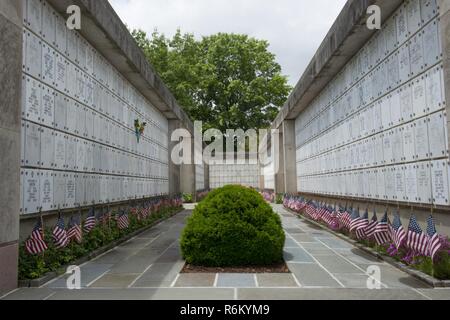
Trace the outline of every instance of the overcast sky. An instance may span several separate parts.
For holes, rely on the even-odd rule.
[[[270,44],[270,50],[276,54],[277,60],[282,67],[284,74],[288,76],[291,85],[295,85],[347,0],[109,0],[123,21],[131,28],[139,28],[150,33],[156,28],[161,32],[169,36],[173,35],[179,27],[184,32],[194,33],[198,37],[205,36],[219,32],[240,33],[247,34],[256,38],[268,40]]]

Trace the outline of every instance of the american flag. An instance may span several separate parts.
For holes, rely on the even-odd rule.
[[[135,216],[137,216],[139,212],[139,210],[135,207],[133,207],[129,210],[130,214],[130,215]]]
[[[371,238],[374,236],[376,228],[378,224],[378,220],[377,216],[376,211],[374,211],[373,216],[371,220],[367,226],[365,232],[367,238]]]
[[[411,216],[409,225],[408,230],[406,246],[410,249],[416,254],[424,255],[428,255],[428,238],[426,234],[422,230],[417,221],[416,217],[413,215]]]
[[[302,200],[304,199],[298,198],[290,197],[288,203],[288,208],[289,208],[298,213],[302,212],[301,211],[305,210],[306,206],[306,203]]]
[[[313,202],[310,202],[306,207],[306,213],[309,217],[313,219],[315,215],[317,209],[316,208]]]
[[[148,213],[148,208],[147,206],[143,206],[141,209],[140,214],[140,219],[144,220],[147,219],[149,212]]]
[[[395,245],[398,250],[402,245],[405,240],[407,235],[402,225],[399,213],[397,213],[394,218],[394,220],[391,226],[391,238]]]
[[[129,227],[129,223],[128,214],[124,213],[126,212],[122,210],[120,214],[119,215],[117,223],[118,224],[118,228],[121,230],[127,229]]]
[[[358,210],[354,209],[351,216],[350,230],[348,231],[352,232],[356,231],[356,230],[359,225],[359,223],[361,219],[359,211],[359,208]]]
[[[294,210],[295,201],[294,201],[293,197],[289,196],[287,196],[284,198],[284,202],[283,202],[285,207],[290,209]]]
[[[87,235],[89,233],[95,228],[96,224],[96,219],[94,209],[95,208],[91,208],[87,217],[84,224],[84,231]]]
[[[82,230],[80,225],[80,221],[78,218],[78,220],[73,217],[72,216],[68,227],[67,235],[68,237],[71,241],[76,241],[77,243],[81,243],[82,241]]]
[[[429,239],[428,242],[429,243],[428,248],[428,254],[434,261],[434,258],[437,252],[442,248],[442,244],[439,238],[439,236],[436,230],[435,223],[433,218],[431,214],[427,220],[428,227],[427,225],[427,234]]]
[[[155,200],[153,206],[153,210],[154,212],[158,212],[160,209],[161,204],[161,200],[159,199],[157,200]]]
[[[388,215],[387,210],[379,223],[377,225],[375,229],[374,236],[376,241],[378,245],[382,245],[386,243],[391,241],[391,239],[389,229]]]
[[[298,198],[300,199],[297,199],[295,203],[297,211],[300,212],[304,210],[305,210],[307,204],[305,200],[302,198]]]
[[[135,209],[134,207],[134,211],[130,212],[132,216],[136,216],[136,217],[138,221],[142,220],[142,208],[140,208],[136,207]]]
[[[101,218],[101,222],[104,226],[109,225],[112,219],[112,215],[110,211],[108,209],[105,214],[105,212],[103,212],[103,214]]]
[[[367,227],[369,223],[368,216],[368,211],[366,208],[366,211],[358,222],[356,228],[356,234],[358,239],[363,239],[366,237],[366,233],[365,232]]]
[[[66,247],[69,242],[69,239],[67,233],[65,229],[64,219],[60,215],[58,219],[57,223],[53,231],[53,240],[57,249]]]
[[[291,204],[290,204],[292,209],[297,212],[299,213],[305,210],[307,205],[303,198],[292,198]]]
[[[38,218],[38,220],[32,232],[30,237],[25,243],[25,248],[28,253],[34,255],[42,253],[46,250],[48,249],[47,245],[44,240],[44,237],[42,227],[42,223],[41,218]]]
[[[314,220],[317,221],[321,221],[323,215],[325,211],[325,205],[323,203],[319,203],[314,216]]]
[[[320,214],[318,220],[319,221],[324,221],[331,212],[329,211],[328,204],[323,204],[321,210],[320,209]]]
[[[329,226],[332,224],[334,218],[333,215],[335,211],[332,208],[328,207],[327,206],[325,212],[322,217],[323,222]]]
[[[323,205],[319,205],[316,209],[312,216],[313,220],[318,221],[320,221],[326,210],[325,206]]]
[[[149,207],[149,212],[150,214],[154,212],[155,212],[155,202],[153,199],[151,202],[150,200]]]
[[[283,206],[286,208],[290,208],[291,199],[290,196],[285,195],[283,199]]]
[[[351,216],[349,212],[350,210],[351,212],[351,207],[348,211],[346,207],[341,213],[339,219],[342,226],[349,230],[350,229],[351,221]]]
[[[339,221],[338,217],[339,211],[335,204],[334,208],[331,208],[331,206],[329,210],[331,211],[328,226],[335,230],[339,229]]]

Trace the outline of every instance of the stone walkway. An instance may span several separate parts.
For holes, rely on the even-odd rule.
[[[81,278],[82,290],[67,290],[65,277],[61,277],[39,288],[25,288],[19,289],[3,297],[5,299],[85,299],[91,300],[104,299],[160,299],[204,300],[291,299],[450,299],[450,289],[431,289],[426,284],[391,266],[370,256],[330,233],[298,218],[285,210],[282,206],[274,205],[275,210],[280,214],[286,234],[285,255],[291,274],[179,274],[184,264],[181,257],[179,243],[180,234],[191,211],[187,210],[145,232],[124,244],[81,266]],[[370,266],[378,266],[381,272],[380,290],[368,290],[366,270]]]

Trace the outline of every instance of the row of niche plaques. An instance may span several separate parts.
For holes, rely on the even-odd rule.
[[[449,206],[449,189],[450,173],[448,160],[437,160],[435,161],[427,161],[414,164],[410,164],[386,167],[369,170],[359,170],[351,172],[323,175],[298,177],[299,192],[348,197],[364,198],[397,202],[419,203]]]
[[[88,174],[82,174],[62,172],[47,170],[22,169],[21,176],[21,214],[32,214],[40,211],[44,212],[59,209],[66,209],[89,205],[93,203],[106,203],[124,201],[130,199],[166,195],[168,192],[168,180],[137,178]]]

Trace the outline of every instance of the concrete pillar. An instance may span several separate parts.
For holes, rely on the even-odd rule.
[[[259,179],[259,188],[260,190],[264,190],[265,188],[264,175],[262,173],[262,168],[260,165],[259,170],[260,170]]]
[[[210,174],[210,169],[209,165],[205,164],[204,165],[204,188],[205,190],[209,190],[210,188],[210,179],[209,172]]]
[[[196,188],[195,169],[195,165],[191,164],[182,164],[180,167],[180,184],[181,192],[183,193],[187,193],[192,194],[192,195],[195,200],[196,196]]]
[[[182,193],[187,193],[192,194],[194,201],[196,200],[196,166],[194,162],[194,139],[191,135],[191,137],[185,137],[186,141],[188,141],[191,148],[191,160],[189,164],[180,164],[180,189]]]
[[[171,154],[173,149],[178,143],[177,141],[171,141],[171,136],[173,132],[181,127],[180,120],[169,120],[169,127],[168,134],[169,144],[168,142],[169,148],[169,195],[174,196],[181,193],[180,184],[180,166],[172,162]]]
[[[441,40],[443,55],[444,81],[444,92],[446,100],[447,123],[447,127],[450,131],[450,74],[450,2],[447,0],[438,0],[440,19],[439,21],[441,33]],[[450,135],[448,135],[448,145],[450,151]]]
[[[275,193],[280,194],[285,193],[285,170],[284,166],[285,162],[284,157],[284,146],[283,139],[284,133],[281,127],[280,133],[278,137],[279,141],[278,142],[279,147],[278,154],[275,154],[273,158],[274,159],[276,164],[275,167],[275,173],[274,177],[275,181],[274,180]]]
[[[12,0],[2,0],[0,4],[0,151],[0,241],[0,295],[17,287],[18,261],[18,254],[20,195],[20,177],[21,109],[22,48],[22,1]]]
[[[444,82],[444,94],[446,103],[445,107],[447,116],[447,128],[450,133],[450,1],[446,0],[436,0],[439,8],[439,26],[441,34],[441,40],[443,58]],[[438,232],[448,235],[450,235],[450,215],[447,209],[442,212],[434,215],[439,224],[438,227]],[[450,135],[447,135],[448,143],[448,150],[450,150]]]
[[[295,120],[284,120],[283,125],[283,133],[282,137],[283,141],[282,145],[283,157],[284,179],[284,192],[289,193],[297,193],[297,183],[296,160],[296,151],[295,128]]]

